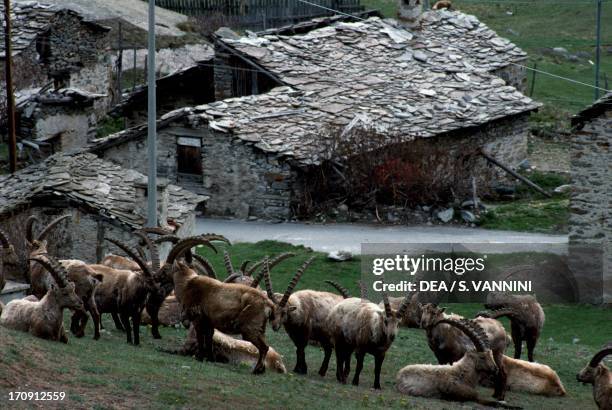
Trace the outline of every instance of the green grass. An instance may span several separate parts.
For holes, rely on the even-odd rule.
[[[102,119],[98,124],[96,132],[96,137],[101,138],[115,133],[125,129],[125,122],[124,118],[116,118],[108,116]]]
[[[535,62],[539,70],[570,78],[590,84],[594,84],[594,67],[588,60],[595,61],[595,1],[585,1],[580,4],[571,4],[546,0],[536,0],[532,2],[515,2],[502,0],[496,3],[492,2],[464,0],[454,0],[453,8],[476,16],[501,36],[507,38],[525,50],[529,55],[528,65],[532,67]],[[575,112],[591,103],[594,97],[594,89],[541,74],[536,74],[535,85],[533,97],[563,111]],[[604,2],[602,16],[602,43],[601,68],[602,78],[600,84],[604,86],[603,73],[607,73],[608,81],[612,83],[612,55],[605,50],[612,45],[612,6]],[[386,17],[395,17],[397,9],[396,0],[362,0],[365,7],[380,9]],[[561,47],[573,54],[579,51],[589,53],[589,57],[582,58],[576,62],[571,62],[562,57],[548,55],[543,49]],[[531,85],[532,77],[530,72],[528,78],[528,91]]]
[[[308,376],[267,372],[264,376],[252,376],[249,367],[224,364],[200,363],[191,358],[174,356],[159,352],[158,347],[177,348],[185,338],[185,329],[162,328],[163,340],[152,340],[147,329],[142,328],[142,343],[140,347],[128,346],[122,333],[115,330],[109,317],[104,319],[106,330],[99,341],[91,340],[91,327],[83,340],[71,337],[68,345],[36,339],[22,333],[0,329],[0,399],[5,400],[9,391],[26,390],[65,391],[68,397],[63,404],[66,408],[242,408],[322,408],[347,409],[372,407],[434,409],[465,408],[467,406],[443,401],[414,398],[401,395],[394,391],[394,376],[400,368],[410,363],[432,363],[436,360],[427,345],[423,331],[403,328],[388,353],[382,372],[383,391],[377,392],[370,389],[373,379],[373,361],[367,356],[360,387],[338,385],[334,379],[335,362],[333,358],[327,377],[321,378],[316,373],[323,356],[319,348],[307,348]],[[508,403],[528,409],[594,408],[591,388],[575,383],[575,375],[600,346],[612,338],[609,327],[601,326],[612,321],[612,311],[589,306],[550,305],[544,307],[547,316],[546,325],[535,355],[538,360],[551,366],[557,371],[569,393],[565,398],[548,398],[512,392],[507,395]],[[230,249],[235,265],[245,259],[255,260],[264,255],[293,249],[299,256],[284,262],[273,271],[273,281],[277,287],[284,287],[297,266],[312,253],[304,248],[267,241],[256,244],[236,244]],[[298,288],[328,289],[322,281],[328,278],[337,279],[355,292],[360,269],[359,260],[341,263],[329,262],[321,255],[304,276]],[[295,363],[294,347],[283,331],[276,333],[268,328],[267,337],[271,345],[283,355],[287,368],[292,369]],[[473,315],[481,307],[474,304],[453,304],[448,309],[466,315]],[[223,270],[220,257],[213,257],[218,273]],[[31,404],[22,403],[10,408],[30,408]],[[483,397],[489,396],[491,391],[483,388]],[[475,407],[469,402],[467,408]]]

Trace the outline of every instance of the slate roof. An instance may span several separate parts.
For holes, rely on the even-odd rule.
[[[584,109],[575,115],[572,119],[572,125],[580,127],[581,125],[595,117],[599,116],[604,113],[612,111],[612,92],[609,92],[589,106]]]
[[[140,0],[44,0],[46,3],[55,5],[59,8],[64,8],[73,10],[84,16],[89,21],[102,21],[115,20],[120,19],[128,22],[148,33],[148,2]],[[156,35],[183,36],[185,33],[177,27],[177,25],[188,20],[187,16],[160,7],[156,7]],[[24,2],[24,0],[17,0],[17,2]]]
[[[32,1],[25,1],[23,2],[16,2],[11,6],[12,26],[12,47],[13,55],[17,55],[31,44],[39,34],[47,30],[52,17],[59,12],[68,13],[79,16],[75,11],[62,9],[48,4],[44,4]],[[83,21],[83,23],[88,25],[97,30],[109,31],[108,28],[92,22]],[[4,41],[0,41],[0,58],[5,58],[5,48]],[[0,15],[4,15],[4,5],[0,3]]]
[[[12,175],[0,175],[0,215],[22,209],[38,198],[61,197],[83,206],[105,217],[131,227],[141,227],[146,221],[145,216],[140,214],[135,199],[135,183],[142,182],[145,177],[136,171],[126,169],[101,159],[90,153],[57,153],[44,161],[21,170]],[[197,205],[209,198],[194,194],[175,185],[168,185],[169,194],[168,207],[168,217],[181,224]]]

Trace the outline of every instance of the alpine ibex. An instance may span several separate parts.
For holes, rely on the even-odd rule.
[[[213,344],[214,360],[218,362],[236,364],[246,364],[254,366],[258,359],[259,353],[257,349],[252,343],[242,340],[233,338],[215,329],[213,336]],[[197,337],[194,325],[189,327],[187,338],[180,350],[176,351],[163,350],[167,352],[187,356],[192,356],[197,354]],[[265,358],[265,365],[266,369],[272,369],[279,373],[286,373],[286,369],[281,355],[270,346]]]
[[[558,375],[553,369],[546,365],[512,358],[504,355],[503,360],[504,368],[507,374],[507,389],[512,391],[523,392],[546,396],[564,396],[566,391]],[[494,379],[483,377],[480,382],[481,385],[488,387],[494,387]]]
[[[593,385],[593,396],[599,410],[612,410],[612,372],[601,362],[606,356],[612,354],[612,343],[608,345],[595,354],[587,366],[580,371],[576,377],[579,382]]]
[[[320,345],[324,351],[324,358],[318,373],[324,377],[327,371],[333,348],[333,343],[330,337],[326,323],[327,316],[336,305],[344,300],[343,296],[328,292],[309,290],[303,290],[292,293],[297,283],[314,258],[309,258],[298,270],[289,284],[284,294],[273,294],[269,276],[265,275],[266,283],[266,289],[270,298],[277,303],[278,311],[278,323],[273,325],[273,330],[277,332],[282,325],[296,347],[296,362],[293,372],[301,374],[307,374],[307,364],[305,358],[305,349],[308,344]],[[264,269],[268,270],[267,263]]]
[[[520,359],[522,351],[522,344],[525,340],[528,353],[528,361],[534,362],[534,351],[545,321],[545,315],[543,309],[534,296],[530,295],[515,295],[504,293],[493,292],[488,295],[485,307],[493,310],[490,312],[480,312],[479,315],[495,319],[506,316],[510,319],[511,327],[511,334],[514,346],[514,359]]]
[[[66,269],[68,280],[75,284],[75,292],[82,300],[85,310],[73,312],[70,330],[77,337],[83,337],[86,324],[88,320],[87,311],[92,318],[94,325],[94,340],[100,339],[100,317],[94,297],[96,286],[103,280],[102,275],[98,274],[84,262],[77,260],[59,260],[60,264]],[[48,254],[46,236],[62,221],[70,217],[70,215],[65,215],[55,219],[42,229],[41,233],[35,238],[33,232],[34,223],[39,222],[38,217],[30,216],[27,221],[25,229],[27,246],[31,257]],[[42,265],[32,262],[29,269],[32,294],[41,300],[47,292],[50,284],[53,280],[49,274]]]
[[[31,260],[44,266],[54,278],[55,283],[50,284],[48,291],[41,300],[21,299],[10,301],[3,310],[0,317],[0,325],[9,328],[29,333],[40,338],[67,343],[68,339],[63,326],[63,308],[69,308],[79,310],[83,309],[82,299],[75,293],[75,285],[68,281],[66,271],[57,260],[51,257],[39,255],[32,258]]]
[[[399,392],[413,396],[443,399],[462,402],[472,401],[487,405],[496,405],[495,401],[480,399],[477,389],[478,383],[482,374],[495,375],[498,371],[487,337],[483,329],[473,321],[462,319],[444,318],[432,325],[433,328],[444,325],[453,327],[462,333],[473,344],[473,348],[468,351],[458,360],[451,365],[446,364],[440,365],[418,364],[405,366],[396,375],[396,387]]]
[[[185,317],[193,323],[197,336],[198,350],[195,358],[201,361],[206,356],[208,361],[214,361],[213,348],[213,335],[215,329],[230,334],[241,334],[243,339],[252,343],[258,349],[259,357],[252,373],[257,374],[265,372],[264,360],[269,349],[265,339],[265,329],[268,318],[274,323],[276,316],[276,305],[259,290],[240,284],[227,284],[206,276],[199,276],[197,272],[184,263],[178,261],[173,264],[172,269],[165,270],[166,274],[171,274],[176,296],[182,306]]]
[[[458,315],[444,313],[445,308],[439,308],[433,304],[427,303],[422,306],[421,327],[426,330],[429,347],[434,353],[440,364],[451,364],[461,359],[465,353],[474,349],[473,344],[463,331],[440,320],[449,319],[457,321],[465,318]],[[503,358],[508,342],[508,337],[502,324],[498,321],[493,319],[479,317],[473,320],[486,332],[494,359],[499,371],[495,381],[494,397],[499,400],[503,400],[505,396],[507,378],[503,362]]]
[[[159,288],[153,279],[153,274],[150,267],[137,253],[124,243],[107,237],[106,240],[118,246],[138,264],[141,270],[137,271],[116,269],[101,265],[88,265],[97,273],[103,275],[103,280],[95,294],[95,299],[100,313],[111,313],[119,316],[122,324],[126,331],[128,344],[138,345],[140,341],[139,329],[141,313],[144,307],[147,297],[151,293],[160,293]],[[130,317],[132,322],[130,326]]]
[[[332,308],[326,320],[327,331],[331,338],[336,354],[336,377],[339,382],[346,383],[350,368],[351,355],[355,351],[357,362],[354,377],[352,381],[353,385],[359,385],[359,377],[363,367],[363,361],[366,353],[372,354],[375,359],[375,370],[374,389],[380,389],[380,373],[386,352],[394,340],[397,332],[400,319],[404,314],[409,302],[408,295],[397,311],[392,310],[386,294],[383,294],[384,309],[377,305],[359,298],[353,298],[345,299]]]

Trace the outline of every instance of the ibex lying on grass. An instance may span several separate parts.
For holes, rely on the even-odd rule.
[[[56,283],[51,284],[48,291],[40,301],[19,299],[9,302],[3,310],[0,319],[0,325],[9,328],[29,333],[40,338],[67,343],[68,339],[63,326],[63,308],[82,310],[83,306],[82,301],[75,292],[75,285],[67,280],[67,273],[60,263],[51,257],[45,257],[41,255],[31,259],[44,266],[52,275]]]
[[[251,343],[243,340],[236,339],[215,329],[213,336],[213,345],[214,359],[216,362],[236,364],[247,364],[253,366],[256,364],[259,357],[258,349]],[[166,352],[188,356],[192,356],[197,354],[198,348],[196,331],[194,326],[190,326],[186,340],[180,350],[176,351],[166,351]],[[265,365],[266,369],[271,369],[279,373],[286,373],[286,368],[280,354],[270,347],[265,358]]]
[[[489,312],[479,312],[480,316],[496,319],[500,317],[506,316],[510,319],[511,325],[511,333],[514,346],[514,359],[520,359],[522,351],[522,342],[525,341],[528,353],[528,360],[533,363],[534,359],[533,353],[543,327],[545,319],[545,315],[543,309],[534,296],[530,295],[516,295],[495,292],[497,293],[489,293],[485,307],[494,311]]]
[[[175,262],[171,271],[165,271],[172,274],[176,297],[182,305],[185,317],[194,324],[199,348],[195,358],[201,361],[205,355],[209,361],[214,361],[213,348],[213,335],[215,329],[232,334],[241,334],[244,339],[254,344],[259,352],[259,358],[252,373],[257,374],[265,372],[264,360],[269,349],[265,339],[265,330],[268,319],[275,323],[276,317],[276,305],[259,290],[240,284],[226,284],[205,276],[200,276],[192,269],[183,262]],[[206,241],[200,237],[199,241]]]
[[[594,399],[600,410],[612,410],[612,372],[601,362],[606,356],[612,354],[612,344],[609,344],[593,356],[589,364],[578,373],[576,377],[579,382],[593,385],[593,393]]]
[[[503,360],[504,368],[507,374],[507,389],[512,391],[525,392],[538,395],[549,396],[563,396],[567,393],[560,379],[555,371],[547,365],[511,358],[504,355]],[[494,379],[485,377],[481,379],[481,385],[488,387],[494,387]]]
[[[87,312],[91,315],[94,325],[94,340],[100,339],[100,316],[94,298],[95,287],[103,280],[102,275],[98,274],[84,262],[77,260],[59,260],[60,264],[66,269],[68,280],[75,284],[75,293],[82,299],[85,311],[74,312],[71,321],[71,332],[77,337],[83,337],[86,324],[88,320]],[[26,222],[26,242],[31,258],[47,254],[47,245],[46,236],[62,221],[70,217],[70,215],[65,215],[52,220],[35,239],[33,232],[33,226],[39,219],[31,215]],[[43,266],[37,263],[30,262],[30,280],[32,288],[32,294],[41,300],[49,289],[49,284],[53,283],[53,279]]]
[[[474,349],[473,342],[457,327],[441,321],[448,319],[458,321],[465,318],[454,314],[448,315],[444,313],[445,308],[439,308],[433,304],[427,303],[422,306],[421,327],[426,330],[429,347],[434,353],[440,364],[451,364],[461,359],[465,353]],[[480,317],[472,320],[486,332],[494,359],[499,369],[495,384],[494,397],[499,400],[503,400],[505,396],[506,384],[506,374],[503,363],[503,357],[507,346],[508,340],[504,327],[499,321],[492,319]]]
[[[498,371],[487,337],[483,329],[474,322],[466,319],[458,319],[444,318],[433,324],[433,328],[443,325],[451,326],[464,334],[475,347],[468,351],[457,361],[450,365],[427,365],[419,364],[406,366],[397,373],[396,380],[396,386],[398,391],[407,395],[450,400],[455,401],[473,401],[486,405],[497,404],[490,400],[484,400],[479,397],[477,389],[479,379],[483,373],[489,375],[495,375]]]
[[[366,353],[372,354],[375,359],[375,370],[374,389],[380,389],[380,373],[386,352],[394,340],[397,332],[400,319],[404,314],[409,302],[408,295],[397,311],[392,310],[386,294],[383,294],[384,309],[377,305],[359,298],[353,298],[345,299],[333,307],[326,320],[327,331],[331,338],[336,354],[336,377],[339,382],[346,383],[350,368],[351,355],[355,351],[357,362],[354,377],[352,381],[353,385],[359,385],[359,378],[363,365],[363,361]]]

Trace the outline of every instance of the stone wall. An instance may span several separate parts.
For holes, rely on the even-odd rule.
[[[514,87],[523,93],[527,92],[527,69],[513,64],[510,64],[506,66],[492,71],[491,73],[501,78],[509,85]],[[526,60],[518,62],[522,65],[528,64]]]
[[[34,103],[37,107],[26,118],[27,107],[22,113],[18,122],[20,137],[27,139],[45,141],[57,135],[60,135],[59,146],[54,148],[61,150],[71,150],[85,146],[94,131],[97,121],[97,117],[93,107],[60,105],[43,105]]]
[[[570,206],[569,242],[570,266],[577,280],[582,301],[594,303],[612,303],[612,163],[611,159],[612,129],[612,110],[611,109],[586,123],[583,128],[574,132],[571,147],[571,170],[573,187]]]

